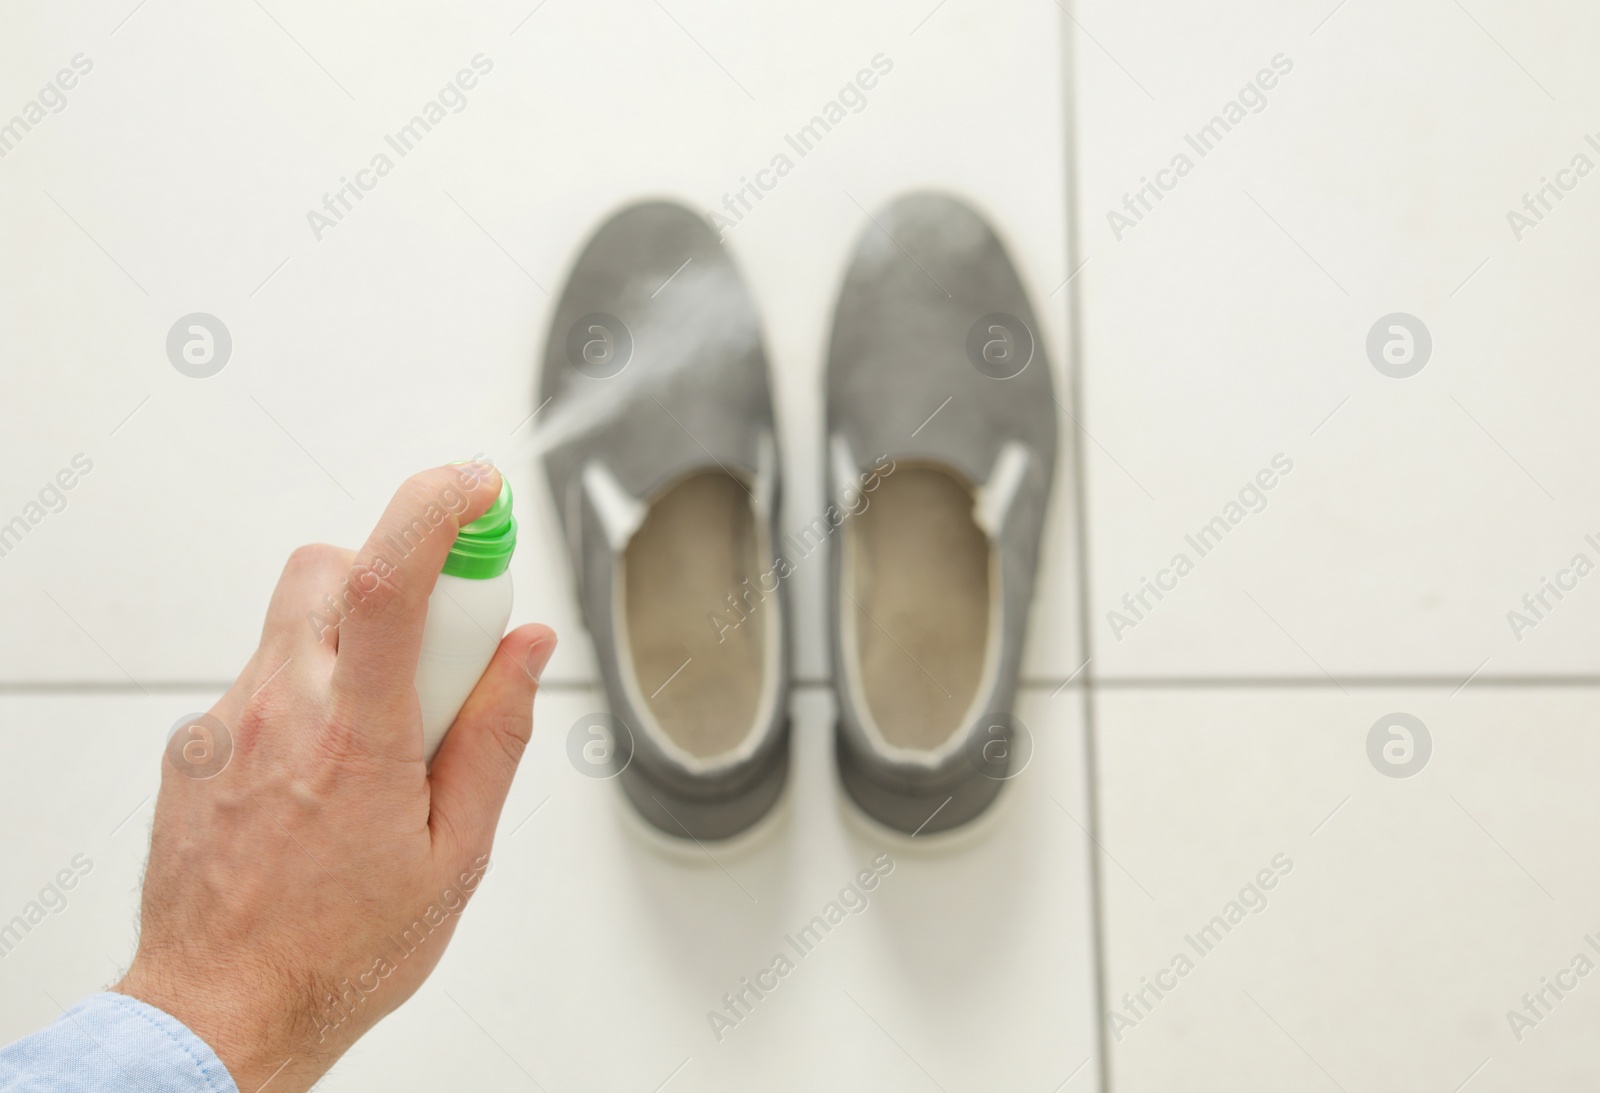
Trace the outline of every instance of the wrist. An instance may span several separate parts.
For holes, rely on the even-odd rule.
[[[267,987],[265,976],[253,977],[255,985],[246,997],[224,996],[206,984],[182,982],[137,957],[125,976],[109,989],[159,1009],[180,1022],[209,1047],[227,1069],[241,1093],[253,1093],[271,1080],[273,1093],[295,1093],[309,1089],[332,1061],[326,1054],[329,1045],[319,1043],[314,1032],[307,1036],[297,1006],[272,1002],[279,994]]]

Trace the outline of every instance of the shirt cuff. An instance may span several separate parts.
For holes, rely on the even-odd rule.
[[[125,995],[108,992],[90,996],[67,1010],[52,1026],[0,1049],[0,1093],[101,1093],[108,1089],[129,1089],[160,1093],[240,1093],[235,1083],[214,1051],[184,1024],[163,1011]]]

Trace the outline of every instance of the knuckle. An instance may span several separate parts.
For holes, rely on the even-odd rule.
[[[513,770],[519,766],[528,746],[532,726],[523,725],[509,719],[492,727],[491,735],[496,747],[496,751]]]
[[[327,543],[314,543],[297,546],[290,554],[285,564],[283,572],[284,578],[297,579],[321,574],[343,563],[343,551]]]
[[[319,731],[312,735],[312,743],[318,756],[337,765],[342,765],[353,759],[366,753],[368,749],[366,735],[356,719],[335,708],[327,713],[321,720]]]
[[[381,615],[397,602],[405,602],[408,594],[397,576],[397,568],[380,555],[372,554],[358,558],[350,568],[345,584],[344,597],[351,610],[367,611]]]
[[[261,741],[269,735],[273,724],[278,719],[279,705],[273,697],[257,695],[246,700],[236,716],[232,732],[236,753],[252,753]]]

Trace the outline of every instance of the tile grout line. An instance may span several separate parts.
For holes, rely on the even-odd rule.
[[[1100,1093],[1112,1093],[1110,1046],[1107,1025],[1103,1018],[1107,979],[1104,888],[1099,859],[1094,849],[1101,837],[1094,657],[1089,606],[1088,512],[1084,466],[1083,428],[1079,424],[1085,416],[1080,375],[1082,344],[1079,319],[1082,304],[1081,281],[1071,275],[1063,303],[1067,325],[1065,371],[1068,397],[1078,417],[1073,423],[1070,452],[1073,462],[1071,478],[1078,600],[1079,654],[1086,658],[1080,671],[1083,730],[1083,783],[1090,844],[1086,849],[1089,880],[1093,991],[1092,1006]],[[1077,204],[1077,102],[1072,9],[1077,0],[1067,0],[1060,26],[1062,66],[1063,139],[1066,237],[1063,241],[1068,269],[1082,269],[1077,261],[1080,232]]]

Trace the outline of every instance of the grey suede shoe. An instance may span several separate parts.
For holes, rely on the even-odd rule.
[[[556,310],[547,344],[539,396],[545,468],[570,546],[582,615],[594,643],[615,727],[620,784],[643,817],[668,835],[699,840],[726,839],[755,824],[779,799],[787,772],[789,666],[786,595],[774,556],[780,480],[771,399],[755,307],[738,273],[703,219],[679,205],[657,202],[626,207],[597,230],[578,260]]]
[[[843,783],[860,808],[882,824],[911,834],[945,831],[973,820],[995,799],[1024,743],[1012,711],[1057,443],[1057,421],[1050,366],[1022,285],[998,237],[972,209],[950,197],[918,193],[897,199],[863,230],[839,296],[827,368],[828,492],[851,512],[831,546],[831,593],[835,679],[839,705],[837,756]]]

